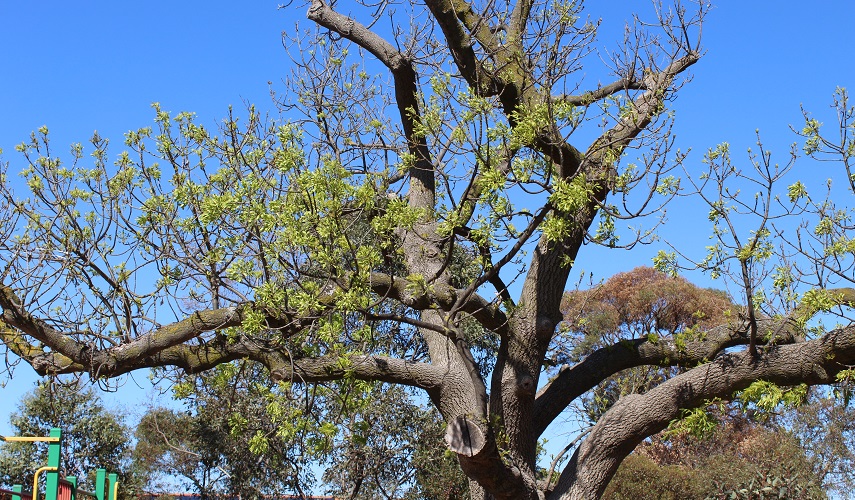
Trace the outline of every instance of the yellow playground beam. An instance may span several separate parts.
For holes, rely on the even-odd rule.
[[[0,440],[7,442],[60,442],[60,437],[53,437],[49,436],[43,437],[17,436],[0,436]]]

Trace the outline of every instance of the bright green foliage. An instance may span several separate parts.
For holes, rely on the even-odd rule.
[[[787,189],[787,193],[788,197],[792,203],[794,203],[808,196],[807,190],[805,186],[800,180],[791,185]]]
[[[799,319],[803,321],[808,318],[812,317],[816,312],[829,311],[838,306],[841,305],[843,297],[841,293],[823,289],[811,289],[804,292],[800,301],[800,307],[803,312]]]
[[[762,228],[758,231],[753,231],[746,245],[737,250],[737,258],[741,261],[746,261],[750,260],[757,261],[764,261],[770,258],[773,254],[773,243],[771,239],[771,233],[767,228]]]
[[[550,110],[546,103],[541,102],[531,108],[525,107],[520,107],[511,114],[510,118],[516,123],[510,139],[510,147],[515,149],[533,145],[540,131],[544,126],[548,126],[551,122],[549,114]],[[557,110],[560,118],[572,116],[573,112],[572,108],[568,107]]]
[[[768,381],[758,380],[745,389],[734,395],[734,401],[742,406],[742,411],[752,414],[755,419],[762,420],[770,418],[778,412],[783,412],[799,408],[807,401],[808,387],[804,384],[791,387],[782,387]],[[696,408],[683,410],[680,418],[672,421],[665,432],[665,436],[670,436],[688,433],[697,437],[703,437],[711,435],[719,425],[718,415],[724,414],[727,404],[721,400],[714,400]]]
[[[50,146],[46,128],[19,148],[33,163],[23,173],[34,198],[17,202],[12,209],[27,228],[17,241],[39,255],[55,252],[81,256],[80,267],[69,268],[67,294],[83,297],[85,303],[74,315],[77,326],[126,338],[147,323],[130,324],[130,317],[154,317],[154,311],[167,306],[188,313],[200,307],[222,307],[246,300],[254,301],[254,308],[247,308],[241,335],[266,335],[269,327],[262,320],[267,313],[288,310],[304,316],[335,308],[294,343],[302,344],[309,335],[318,341],[309,343],[317,352],[326,352],[347,341],[340,327],[350,313],[372,308],[369,274],[383,262],[383,251],[396,248],[395,231],[411,226],[424,215],[403,201],[378,196],[379,178],[354,173],[329,154],[308,158],[302,132],[297,126],[270,124],[250,107],[245,127],[232,115],[218,135],[195,123],[192,113],[170,114],[155,103],[156,127],[129,132],[114,169],[105,162],[107,141],[95,135],[92,140],[97,160],[92,168],[79,167],[80,146],[70,167],[45,153]],[[131,288],[129,277],[148,271],[158,278]],[[359,214],[382,211],[367,227]],[[309,274],[328,278],[304,279],[295,286],[294,276]],[[126,320],[119,320],[110,307],[118,303]],[[333,279],[341,286],[329,287]]]
[[[676,257],[676,253],[672,252],[666,252],[661,249],[653,259],[653,266],[656,270],[673,277],[677,277]]]
[[[809,155],[817,152],[820,147],[820,130],[822,125],[818,120],[811,118],[807,118],[805,124],[805,125],[801,131],[805,138],[805,143],[803,147],[805,153]]]
[[[553,185],[553,192],[549,199],[550,203],[561,212],[574,213],[582,209],[587,204],[591,194],[591,188],[586,181],[584,175],[575,176],[569,183],[558,179]]]
[[[668,176],[662,179],[661,179],[659,184],[656,188],[656,192],[661,195],[666,196],[671,195],[675,195],[679,190],[679,179],[673,176]]]
[[[680,418],[671,422],[664,434],[666,437],[683,434],[688,434],[700,438],[711,436],[719,426],[719,420],[714,416],[724,410],[724,401],[717,400],[700,407],[682,410]]]
[[[758,409],[764,412],[772,412],[782,406],[785,408],[792,408],[800,406],[806,401],[807,395],[807,385],[801,385],[788,388],[783,388],[773,383],[766,381],[758,380],[753,383],[747,388],[740,392],[738,396],[739,401],[745,406],[753,405]]]

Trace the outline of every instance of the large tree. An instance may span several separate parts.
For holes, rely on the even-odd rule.
[[[340,6],[313,0],[307,14],[317,29],[297,32],[288,40],[296,63],[279,98],[283,118],[274,123],[250,108],[246,117],[229,116],[218,132],[197,124],[190,113],[171,114],[156,105],[156,125],[127,133],[124,151],[111,161],[106,140],[96,135],[89,150],[74,145],[68,161],[54,154],[45,127],[20,146],[29,198],[16,193],[4,166],[0,301],[5,346],[41,373],[85,372],[100,380],[151,367],[173,367],[193,374],[239,358],[264,365],[273,378],[309,395],[311,386],[333,380],[356,387],[364,380],[406,385],[424,392],[447,423],[446,439],[469,479],[473,498],[596,498],[634,446],[688,409],[735,392],[760,379],[782,384],[834,384],[855,361],[855,329],[847,325],[805,339],[804,327],[817,311],[848,303],[851,292],[828,289],[851,276],[848,218],[805,196],[803,185],[794,185],[780,203],[773,196],[780,179],[764,153],[753,159],[761,189],[756,198],[730,187],[740,179],[723,146],[707,155],[708,174],[693,178],[720,240],[702,266],[737,278],[748,301],[729,323],[679,342],[642,336],[596,349],[571,366],[556,367],[547,362],[562,316],[560,304],[571,270],[598,246],[627,246],[650,239],[650,230],[618,235],[617,221],[652,214],[678,190],[678,180],[668,173],[686,157],[674,148],[668,105],[702,53],[700,35],[707,4],[664,6],[628,25],[623,43],[600,54],[593,49],[599,23],[585,18],[578,3],[557,1],[477,2],[440,0]],[[538,440],[566,406],[613,374],[641,365],[694,367],[643,393],[623,397],[601,416],[554,481],[538,480]],[[806,259],[812,266],[783,266],[774,283],[790,307],[770,315],[760,294],[775,247],[769,243],[778,208],[787,203],[822,216],[822,230],[793,241],[784,257]],[[825,140],[816,121],[804,128],[812,154],[835,154],[850,168],[851,136]],[[733,219],[746,212],[761,221],[747,238]],[[462,254],[476,266],[454,273],[451,262]],[[841,104],[843,131],[851,125],[852,109]],[[675,255],[662,253],[659,267],[673,267]],[[794,293],[810,299],[795,308]]]

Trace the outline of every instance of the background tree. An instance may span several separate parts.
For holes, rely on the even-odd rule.
[[[310,395],[281,385],[271,387],[257,365],[235,362],[198,376],[185,378],[174,388],[186,406],[185,412],[156,407],[145,414],[136,430],[137,444],[133,454],[138,467],[157,477],[168,480],[170,475],[185,478],[189,489],[203,495],[231,494],[251,497],[262,494],[301,494],[322,488],[342,498],[461,498],[468,486],[456,463],[441,443],[444,428],[438,414],[411,401],[411,395],[398,386],[363,387],[369,394],[358,394],[332,386],[315,386]],[[299,418],[309,406],[317,420],[309,421]],[[322,478],[315,478],[312,472],[318,465],[326,469]]]
[[[174,386],[175,393],[185,404],[185,411],[163,408],[152,408],[144,415],[136,431],[137,443],[133,456],[139,467],[164,480],[172,476],[180,478],[195,492],[207,497],[225,494],[251,498],[259,495],[282,494],[303,494],[313,486],[313,475],[309,466],[316,457],[326,438],[316,425],[299,428],[300,419],[295,417],[304,407],[299,399],[293,401],[277,387],[267,384],[268,376],[257,365],[236,362],[222,365],[202,375],[185,377]]]
[[[598,350],[620,342],[631,342],[635,339],[645,338],[654,343],[662,340],[684,346],[703,337],[710,328],[728,324],[740,309],[723,291],[701,288],[680,277],[671,276],[650,267],[639,267],[630,271],[617,274],[601,284],[586,290],[579,289],[565,293],[561,306],[565,318],[552,345],[551,362],[557,365],[576,363]],[[644,392],[681,371],[680,366],[666,367],[653,365],[630,368],[604,379],[598,386],[580,399],[586,417],[592,425],[616,402],[625,395]]]
[[[61,463],[63,468],[62,474],[76,476],[81,487],[93,491],[96,469],[103,468],[119,474],[123,495],[131,499],[139,487],[141,478],[135,474],[130,465],[130,431],[119,414],[105,408],[100,398],[92,388],[75,379],[67,383],[49,380],[41,383],[30,393],[23,397],[10,421],[15,436],[47,436],[51,428],[58,427],[63,431]],[[14,484],[31,484],[35,470],[47,464],[47,446],[38,444],[18,442],[0,444],[0,482],[8,487]]]
[[[621,465],[602,498],[613,499],[648,498],[676,499],[721,498],[778,498],[784,487],[783,498],[816,499],[827,498],[820,477],[815,474],[813,464],[798,441],[787,430],[774,426],[768,427],[752,420],[741,413],[721,416],[723,421],[705,435],[686,433],[672,436],[666,440],[657,436],[641,445]],[[752,490],[761,490],[774,485],[764,496]]]
[[[205,421],[180,412],[163,408],[156,408],[148,411],[143,417],[135,432],[137,442],[133,453],[136,466],[148,476],[147,490],[151,492],[165,492],[172,483],[164,482],[179,479],[185,488],[189,487],[203,498],[211,498],[224,491],[223,480],[228,477],[228,472],[222,467],[223,461],[219,448],[218,438],[222,437],[206,427]]]
[[[751,400],[729,404],[720,403],[712,407],[712,413],[650,437],[640,445],[633,456],[621,465],[605,494],[605,498],[639,498],[647,496],[666,498],[707,498],[742,489],[759,478],[779,478],[802,488],[805,498],[824,498],[822,474],[813,469],[825,461],[808,455],[794,435],[769,414],[772,409],[797,420],[802,408],[810,414],[809,406],[780,407],[760,409],[749,407]],[[723,291],[701,288],[680,277],[672,276],[649,267],[640,267],[628,272],[620,273],[589,289],[566,292],[562,306],[566,318],[558,338],[563,339],[555,353],[556,362],[575,362],[602,347],[645,337],[656,342],[667,341],[686,346],[713,328],[728,324],[742,310]],[[630,394],[643,393],[691,367],[659,367],[651,366],[625,370],[604,380],[580,400],[579,413],[593,425],[617,400]],[[569,351],[570,360],[559,359]],[[813,425],[823,426],[815,419]]]
[[[743,489],[760,478],[787,480],[789,488],[799,487],[806,498],[824,497],[824,491],[849,491],[844,471],[851,456],[851,412],[847,410],[848,402],[832,397],[826,398],[817,390],[809,399],[791,407],[755,408],[749,400],[711,406],[712,413],[680,431],[668,430],[652,436],[640,445],[633,457],[622,464],[605,495],[611,498],[638,498],[646,490],[648,495],[676,498],[711,497]],[[579,359],[602,346],[643,337],[665,339],[683,344],[716,327],[727,324],[740,309],[725,292],[697,287],[680,277],[674,277],[647,266],[614,276],[591,289],[566,292],[562,307],[566,318],[561,331],[571,352],[557,350],[554,354],[556,361],[561,356]],[[646,391],[687,368],[644,367],[626,370],[607,379],[580,400],[580,416],[593,424],[622,396]]]
[[[851,494],[855,489],[855,477],[853,477],[853,453],[855,453],[855,413],[852,401],[845,398],[839,398],[825,391],[815,391],[805,405],[799,407],[797,411],[783,413],[779,418],[779,422],[793,433],[801,446],[812,460],[814,474],[821,479],[825,488],[841,497]]]
[[[402,387],[377,385],[369,398],[362,399],[362,408],[342,412],[341,432],[333,444],[334,453],[329,453],[329,466],[322,478],[331,486],[330,493],[338,497],[351,499],[368,498],[457,499],[468,495],[468,484],[455,460],[448,455],[442,441],[444,426],[440,417],[434,410],[421,408]]]
[[[629,452],[687,410],[733,394],[761,380],[782,385],[838,383],[855,373],[855,329],[848,324],[825,332],[804,331],[816,313],[850,304],[852,293],[826,276],[851,270],[848,218],[830,219],[831,231],[812,248],[794,246],[785,253],[768,244],[776,218],[803,214],[808,202],[798,185],[781,197],[775,192],[788,170],[776,168],[764,151],[748,160],[757,179],[743,177],[721,146],[705,155],[709,172],[694,178],[695,194],[710,205],[717,244],[701,267],[731,277],[740,288],[741,311],[731,322],[688,339],[636,337],[594,350],[570,367],[547,364],[562,316],[560,304],[572,268],[598,246],[614,247],[652,240],[651,229],[618,230],[630,218],[635,226],[681,190],[673,168],[686,163],[670,135],[670,102],[701,55],[700,35],[707,4],[657,6],[647,20],[633,19],[617,48],[596,52],[597,21],[585,20],[580,4],[564,2],[428,2],[353,6],[352,14],[322,0],[312,0],[307,14],[317,29],[296,34],[289,43],[297,60],[280,98],[281,121],[264,119],[251,107],[243,118],[231,114],[217,132],[198,125],[190,113],[171,114],[156,105],[156,125],[127,133],[124,151],[110,162],[105,138],[93,136],[90,167],[82,146],[73,146],[69,163],[54,154],[45,127],[22,145],[26,199],[3,183],[0,234],[2,337],[7,348],[42,373],[86,372],[103,379],[150,367],[172,367],[193,375],[236,360],[262,364],[273,379],[310,394],[332,380],[338,392],[368,395],[371,382],[400,384],[422,391],[447,423],[446,440],[469,480],[472,497],[508,499],[597,498]],[[644,393],[624,396],[603,413],[559,473],[557,481],[542,481],[537,464],[540,436],[564,409],[610,376],[638,366],[688,367]],[[804,259],[800,274],[773,279],[771,257]],[[451,268],[459,248],[472,257],[477,272],[460,277]],[[763,288],[789,290],[776,315],[768,313]],[[296,426],[315,421],[321,434],[335,435],[334,425],[308,411]],[[851,135],[828,150],[848,167]],[[674,270],[678,255],[665,252],[656,259],[660,268]],[[818,125],[805,130],[809,144],[823,145]],[[756,221],[753,234],[734,220],[744,215]],[[267,451],[270,438],[263,433],[254,446]],[[748,191],[732,184],[752,181]]]

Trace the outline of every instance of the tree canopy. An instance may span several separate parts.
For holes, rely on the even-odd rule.
[[[181,411],[163,407],[149,408],[136,429],[135,468],[148,478],[147,492],[170,492],[177,478],[191,491],[207,497],[226,495],[251,498],[261,495],[308,494],[322,490],[342,498],[462,498],[468,491],[467,481],[442,443],[443,425],[437,411],[417,403],[405,386],[376,384],[366,393],[349,394],[354,388],[331,383],[313,387],[308,400],[294,396],[286,384],[269,384],[269,376],[259,364],[235,360],[198,375],[184,376],[173,388],[186,407]]]
[[[124,497],[133,497],[140,479],[130,466],[130,431],[119,414],[105,408],[98,394],[90,387],[78,382],[67,384],[52,383],[48,381],[40,384],[22,398],[15,413],[9,419],[16,436],[47,436],[53,426],[63,429],[61,456],[62,474],[76,476],[81,487],[94,491],[96,469],[104,468],[111,472],[119,473]],[[48,450],[46,445],[32,442],[11,442],[0,445],[0,483],[10,487],[15,484],[32,485],[34,471],[48,463]]]
[[[801,182],[782,184],[796,163],[776,164],[761,144],[739,168],[725,143],[707,152],[702,171],[674,146],[669,105],[704,51],[700,41],[707,3],[658,4],[649,18],[634,18],[616,49],[604,54],[592,50],[599,23],[586,17],[580,3],[557,1],[478,2],[435,0],[418,3],[343,6],[312,0],[306,16],[315,26],[286,40],[294,66],[277,98],[282,115],[271,119],[251,107],[243,114],[233,111],[215,131],[199,123],[191,113],[171,113],[155,104],[155,125],[130,131],[117,155],[100,135],[58,156],[44,126],[16,149],[24,158],[22,187],[6,162],[0,192],[1,337],[9,355],[25,360],[41,374],[84,373],[101,381],[146,368],[173,368],[193,375],[239,359],[259,364],[294,397],[310,401],[313,389],[335,381],[338,392],[369,397],[376,383],[398,384],[423,392],[447,423],[445,438],[468,478],[473,499],[576,499],[600,497],[622,460],[642,441],[691,409],[763,381],[782,385],[846,383],[855,376],[855,331],[843,314],[853,295],[851,210],[830,197],[818,197]],[[691,264],[683,248],[662,250],[654,264],[670,274],[690,264],[732,281],[740,307],[723,325],[665,337],[640,332],[581,351],[560,329],[563,295],[573,268],[596,253],[653,241],[660,207],[683,194],[708,205],[714,240],[706,256]],[[538,471],[538,439],[568,406],[612,375],[640,366],[687,368],[643,393],[625,395],[605,410],[554,480]],[[843,89],[834,94],[837,120],[831,133],[805,111],[803,154],[833,162],[845,186],[853,191],[853,110]],[[839,326],[825,330],[813,318],[822,313],[839,313]],[[785,227],[794,216],[805,222]]]

